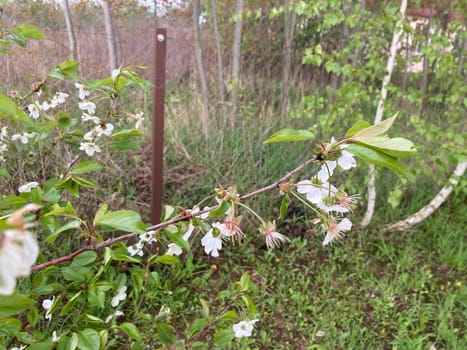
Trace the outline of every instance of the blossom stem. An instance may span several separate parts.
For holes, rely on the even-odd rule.
[[[266,225],[266,224],[264,220],[261,216],[248,206],[240,202],[237,203],[237,204],[242,207],[244,208],[254,215],[261,223],[261,224]]]
[[[320,211],[313,206],[301,196],[297,193],[296,192],[291,190],[291,191],[288,192],[290,193],[307,207],[313,211],[318,215],[322,214],[321,213]]]

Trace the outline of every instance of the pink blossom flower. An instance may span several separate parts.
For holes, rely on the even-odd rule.
[[[323,246],[325,246],[338,239],[343,237],[343,233],[350,230],[352,226],[352,222],[349,219],[345,218],[343,220],[338,223],[334,220],[327,228],[327,230],[325,238],[323,242]]]

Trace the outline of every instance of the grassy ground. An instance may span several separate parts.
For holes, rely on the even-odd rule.
[[[465,209],[462,197],[452,199],[431,218],[408,233],[378,234],[378,223],[363,232],[355,231],[343,242],[324,249],[311,229],[301,233],[281,231],[295,237],[291,244],[273,252],[268,252],[255,241],[224,249],[222,259],[208,259],[199,255],[202,261],[194,273],[199,277],[180,281],[178,287],[189,291],[184,300],[179,300],[181,308],[194,304],[200,309],[198,298],[208,299],[212,313],[221,312],[225,306],[224,300],[215,296],[226,289],[235,291],[242,274],[247,271],[255,285],[251,290],[260,321],[248,348],[256,349],[467,349],[467,282],[466,278],[467,254],[465,247]],[[206,333],[201,340],[208,340],[214,334]],[[247,348],[246,343],[239,343],[237,348]],[[303,227],[296,226],[295,230],[304,231]]]
[[[166,301],[173,306],[176,299],[180,309],[172,309],[173,314],[181,313],[177,322],[181,331],[193,321],[193,315],[202,311],[200,299],[207,300],[213,314],[220,313],[229,305],[222,296],[227,289],[231,295],[236,293],[242,274],[247,272],[253,283],[250,294],[256,306],[259,320],[253,338],[236,343],[234,348],[273,349],[467,349],[467,257],[465,229],[467,213],[464,194],[456,193],[430,218],[407,233],[380,233],[381,226],[414,212],[427,203],[437,191],[431,179],[421,178],[405,192],[400,206],[393,210],[384,199],[397,180],[391,173],[384,172],[380,180],[380,197],[377,207],[377,214],[371,226],[363,231],[356,229],[343,241],[325,249],[321,245],[322,236],[304,219],[302,209],[295,207],[290,208],[288,218],[280,222],[279,231],[292,238],[292,243],[269,253],[251,225],[247,230],[249,238],[241,244],[224,248],[220,259],[207,258],[198,247],[194,251],[196,265],[188,257],[171,290],[183,291]],[[195,164],[200,169],[178,182],[169,182],[166,190],[172,202],[191,205],[204,196],[211,193],[214,186],[222,181],[223,186],[235,183],[242,189],[251,190],[272,182],[310,156],[312,150],[303,144],[271,146],[261,144],[275,126],[267,123],[263,126],[215,138],[206,142],[183,129],[169,130],[169,136],[176,132],[177,144],[168,143],[167,160],[169,173],[175,169],[186,175],[186,167]],[[262,196],[249,203],[265,216],[275,217],[280,200],[277,193]],[[363,193],[364,169],[351,175],[354,191]],[[215,335],[212,330],[196,336],[195,340],[208,341]],[[354,215],[356,222],[361,213],[357,209]],[[187,150],[190,160],[186,155],[181,149]],[[191,315],[186,313],[189,304]]]

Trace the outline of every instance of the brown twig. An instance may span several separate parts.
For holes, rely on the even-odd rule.
[[[85,251],[95,251],[119,242],[128,240],[137,236],[138,236],[138,233],[130,233],[121,236],[106,240],[98,244],[88,245],[77,250],[65,256],[48,261],[41,264],[34,265],[31,269],[32,272],[40,270],[44,268],[72,260],[76,256]],[[318,160],[317,156],[314,157],[304,162],[275,182],[269,185],[256,190],[241,196],[238,200],[242,201],[274,189],[279,188],[279,185],[300,171],[308,165]],[[174,218],[152,226],[148,227],[147,231],[157,230],[179,222],[188,220],[193,217],[202,215],[218,208],[219,208],[219,204],[205,209]]]

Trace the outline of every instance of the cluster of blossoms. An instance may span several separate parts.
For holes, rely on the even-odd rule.
[[[67,98],[69,95],[65,93],[61,92],[57,92],[52,98],[51,100],[47,100],[40,102],[37,100],[27,106],[27,108],[30,117],[34,120],[38,120],[41,116],[41,114],[46,112],[59,106],[65,103]],[[6,141],[10,140],[13,141],[19,141],[23,144],[28,144],[30,141],[38,136],[38,134],[34,132],[24,132],[12,134],[10,138],[8,136],[8,130],[6,126],[3,126],[0,130],[0,162],[5,161],[4,154],[6,154],[8,147]],[[39,91],[37,94],[38,98],[43,94]]]
[[[142,256],[144,255],[144,251],[143,251],[145,244],[157,243],[157,239],[154,237],[155,231],[148,231],[139,235],[139,241],[136,243],[132,245],[127,247],[127,249],[131,256],[133,256],[137,255]]]
[[[103,123],[99,117],[95,115],[96,109],[96,105],[92,102],[84,100],[90,95],[90,91],[86,90],[83,85],[79,83],[75,83],[75,87],[77,88],[78,92],[78,97],[82,101],[78,103],[78,107],[82,112],[81,121],[86,122],[91,121],[95,126],[91,130],[84,135],[85,142],[81,142],[79,149],[85,152],[88,156],[92,156],[96,153],[101,152],[101,148],[96,144],[96,139],[104,135],[109,136],[111,135],[114,128],[112,124],[108,123],[107,124]]]
[[[343,233],[350,230],[352,226],[352,222],[347,218],[341,218],[340,215],[350,212],[354,203],[358,201],[359,197],[354,195],[349,195],[343,191],[339,190],[328,181],[333,174],[338,165],[342,170],[348,170],[356,166],[356,161],[352,154],[345,150],[345,145],[339,145],[333,138],[330,143],[322,146],[322,156],[325,157],[320,169],[316,175],[309,180],[302,180],[297,183],[297,191],[301,194],[305,195],[306,199],[319,210],[319,217],[316,222],[320,222],[326,233],[323,245],[327,245],[337,239],[342,237]]]

